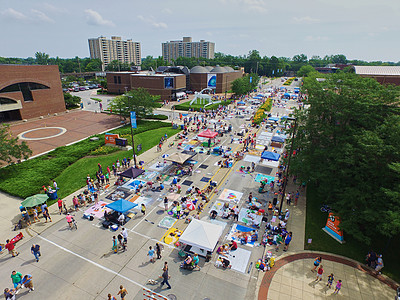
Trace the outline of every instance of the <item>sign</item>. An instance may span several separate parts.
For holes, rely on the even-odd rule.
[[[130,114],[130,120],[132,128],[137,128],[136,117],[136,113],[133,111],[131,111]]]
[[[343,235],[343,231],[339,228],[340,223],[340,219],[332,214],[334,213],[329,213],[329,214],[326,225],[326,226],[322,229],[336,240],[341,243],[345,242],[344,241]]]
[[[117,143],[114,143],[118,146],[126,147],[127,143],[127,139],[123,138],[116,138],[115,141]]]
[[[116,145],[116,139],[120,137],[119,136],[118,134],[114,134],[106,133],[105,136],[105,144],[111,144]]]
[[[216,80],[217,82],[216,74],[207,74],[207,87],[209,88],[211,88],[215,89],[216,87]]]
[[[137,147],[137,152],[140,152],[142,149],[142,144],[138,144]]]
[[[174,87],[174,77],[165,77],[164,80],[164,88],[167,89],[173,89]]]

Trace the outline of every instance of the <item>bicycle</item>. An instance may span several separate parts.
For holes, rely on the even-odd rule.
[[[332,211],[330,207],[328,205],[324,204],[323,204],[320,209],[322,211],[320,212],[325,212],[330,213]]]
[[[75,219],[73,217],[72,220],[70,224],[69,225],[69,229],[72,230],[74,229],[77,230],[77,223]]]

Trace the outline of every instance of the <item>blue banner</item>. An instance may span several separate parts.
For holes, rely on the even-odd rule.
[[[252,83],[252,78],[251,76],[249,82]]]
[[[137,126],[136,117],[136,113],[133,111],[131,111],[130,114],[130,120],[132,128],[135,128],[136,130]]]

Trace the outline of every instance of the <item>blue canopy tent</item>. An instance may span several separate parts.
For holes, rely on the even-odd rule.
[[[273,136],[271,140],[273,142],[284,143],[285,141],[285,139],[283,137],[279,136]]]
[[[266,95],[262,94],[257,94],[258,97],[264,97]]]
[[[106,205],[106,207],[118,212],[123,213],[139,205],[135,204],[137,203],[133,203],[123,199],[121,199]]]
[[[284,93],[283,97],[285,98],[289,98],[292,96],[288,93]]]
[[[255,96],[254,98],[253,96],[253,99],[262,100],[263,98],[259,96]]]
[[[279,161],[280,155],[280,154],[273,152],[268,151],[264,151],[261,155],[261,158],[264,159],[275,161]]]
[[[243,105],[247,104],[243,101],[239,101],[238,104]]]
[[[282,115],[281,120],[286,119],[289,117],[287,116],[283,116]]]
[[[279,118],[277,117],[271,117],[267,119],[271,121],[278,122],[279,120]]]

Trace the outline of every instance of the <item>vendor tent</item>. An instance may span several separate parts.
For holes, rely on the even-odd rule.
[[[106,205],[106,207],[118,212],[123,213],[139,205],[123,199],[121,199]]]
[[[21,202],[21,206],[25,207],[26,208],[34,207],[38,205],[40,205],[46,202],[49,198],[46,194],[37,194],[26,198],[25,200]]]
[[[269,117],[268,120],[276,122],[280,121],[279,120],[279,118],[277,117]]]
[[[120,176],[134,179],[146,171],[142,170],[144,169],[139,169],[132,167],[123,172],[118,174]]]
[[[200,248],[201,249],[212,252],[216,246],[221,235],[222,235],[223,230],[222,226],[195,219],[193,219],[188,226],[181,236],[179,240],[182,243]]]
[[[190,154],[180,153],[175,153],[169,156],[170,157],[165,158],[165,160],[175,162],[180,164],[184,164],[186,161],[192,157],[194,156]]]
[[[261,158],[264,159],[275,161],[278,161],[280,157],[280,154],[273,152],[268,151],[264,151],[261,155]]]
[[[279,136],[273,136],[271,140],[273,142],[284,143],[285,141],[285,139],[283,137]]]
[[[197,135],[200,137],[209,138],[214,138],[219,134],[216,132],[212,131],[209,129],[208,129],[204,131]]]
[[[243,101],[240,101],[236,104],[240,105],[244,105],[247,104]]]

